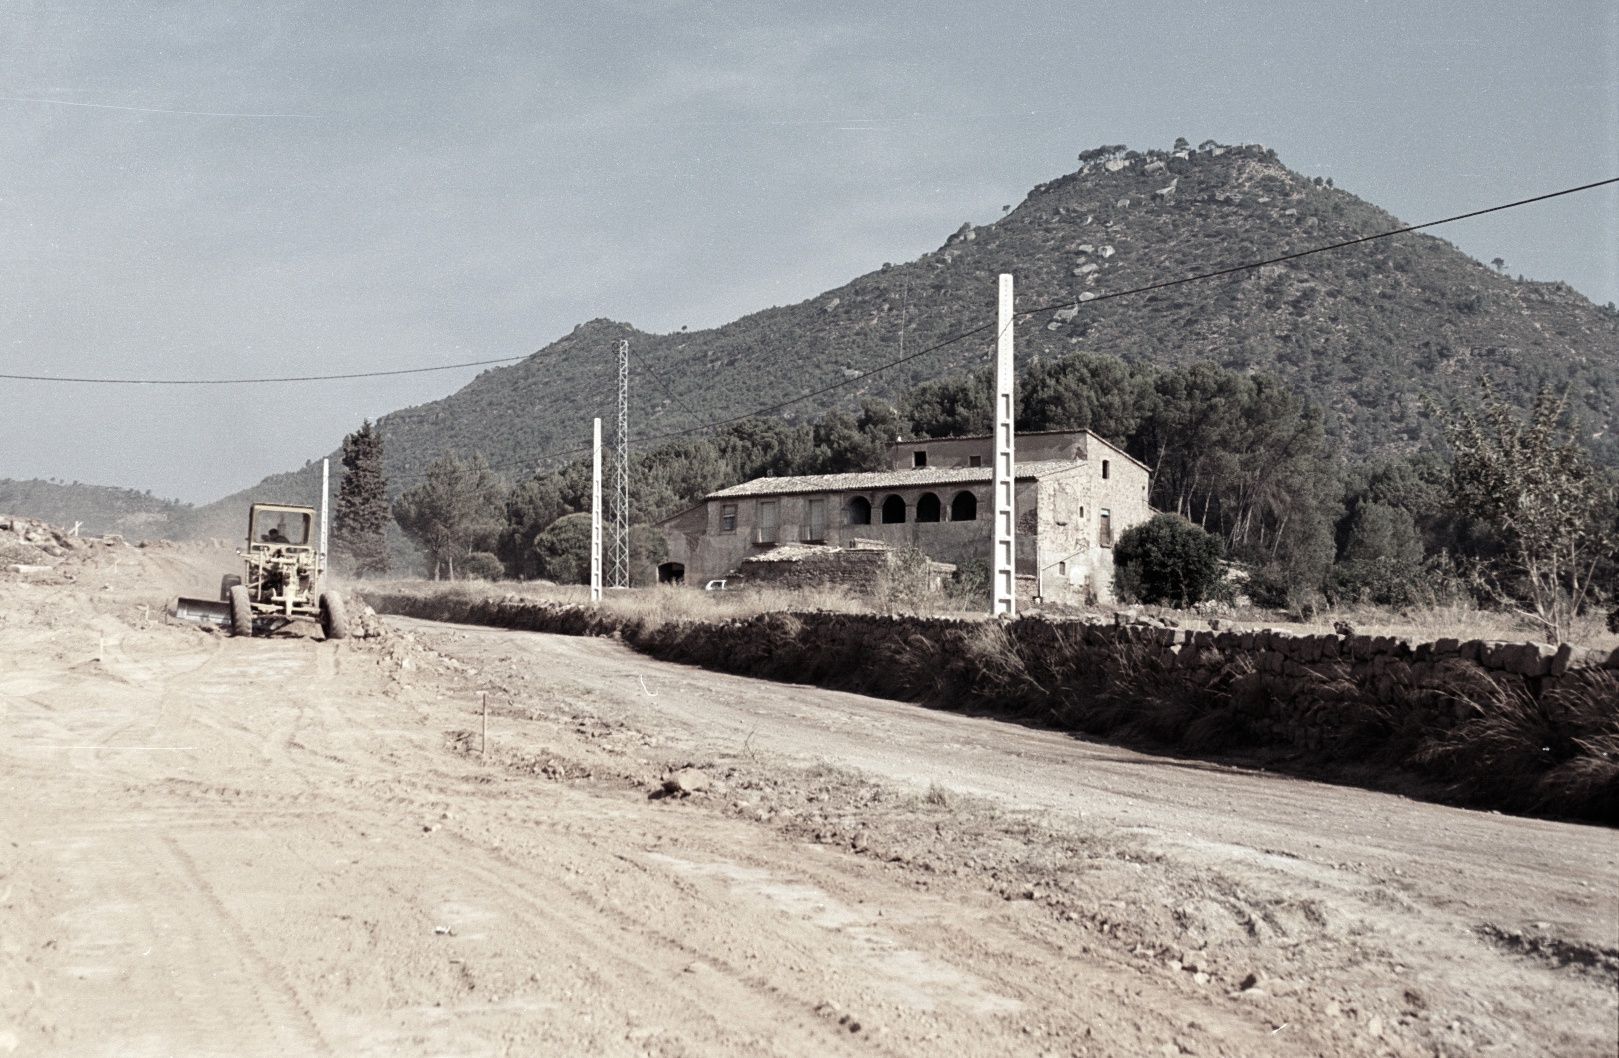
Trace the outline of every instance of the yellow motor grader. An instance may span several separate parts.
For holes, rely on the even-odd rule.
[[[247,550],[238,552],[246,561],[245,577],[231,573],[222,578],[218,601],[183,597],[176,600],[175,617],[226,628],[235,636],[251,636],[257,631],[272,632],[295,620],[318,620],[327,639],[346,639],[348,628],[342,598],[337,591],[325,588],[325,564],[313,538],[316,510],[307,506],[259,503],[250,505]]]

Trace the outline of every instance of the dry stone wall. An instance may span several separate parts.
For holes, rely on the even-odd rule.
[[[578,606],[426,595],[370,596],[378,611],[571,635],[614,635],[650,656],[751,676],[801,682],[1074,730],[1145,748],[1238,757],[1303,774],[1344,777],[1462,804],[1619,824],[1619,654],[1479,640],[1415,643],[1395,637],[1177,628],[1150,621],[1022,619],[1010,622],[903,615],[777,612],[718,622],[671,622],[653,625]]]

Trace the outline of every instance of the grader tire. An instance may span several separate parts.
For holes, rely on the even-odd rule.
[[[327,640],[340,640],[348,637],[349,630],[342,598],[336,591],[326,591],[321,593],[319,600],[320,615],[322,628]]]
[[[242,583],[242,579],[240,575],[232,574],[226,574],[221,578],[220,597],[221,601],[229,602],[231,589],[235,586]]]
[[[228,587],[228,599],[230,606],[230,625],[232,636],[251,637],[253,633],[253,618],[250,598],[246,587],[239,583]]]

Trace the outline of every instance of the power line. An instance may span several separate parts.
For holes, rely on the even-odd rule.
[[[696,412],[681,398],[676,395],[660,373],[655,370],[650,363],[643,359],[640,365],[658,384],[663,391],[670,399],[672,403],[679,405],[680,409],[697,421],[702,421],[702,416]]]
[[[1445,224],[1515,208],[1618,183],[1619,176],[1578,186],[1460,214],[1316,247],[1255,262],[1241,264],[1217,270],[1110,293],[1099,294],[1084,303],[1138,294],[1282,263],[1325,252],[1345,248]],[[1020,311],[1015,315],[1024,316],[1052,310],[1074,304],[1074,298],[1055,303]]]
[[[462,368],[509,363],[524,359],[530,354],[433,366],[338,374],[271,377],[211,379],[160,379],[52,376],[0,373],[0,379],[83,384],[148,385],[229,385],[294,383],[358,379],[444,371]]]
[[[1233,274],[1515,208],[1619,183],[1617,176],[1514,201],[1269,258],[1120,291],[1099,294],[1082,304],[1139,294]],[[146,385],[237,385],[294,383],[348,380],[425,373],[510,363],[527,358],[532,353],[524,355],[422,367],[336,374],[212,379],[176,379],[77,377],[0,373],[0,379],[78,384]],[[911,361],[993,327],[990,323],[958,334],[918,352],[878,366],[856,376],[755,411],[686,430],[655,436],[647,440],[678,436],[776,411]],[[1072,298],[1016,312],[1015,316],[1022,317],[1075,304]]]

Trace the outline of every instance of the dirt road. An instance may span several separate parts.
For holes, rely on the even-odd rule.
[[[157,560],[63,585],[0,585],[0,1055],[702,1055],[1611,1054],[1619,1027],[1618,844],[1610,831],[1444,809],[1370,793],[1128,753],[1055,735],[854,696],[745,680],[650,662],[611,642],[395,622],[403,635],[334,645],[297,637],[238,642],[149,619],[137,608],[196,572]],[[648,798],[668,771],[700,765],[712,785],[689,797]],[[490,699],[490,751],[480,754],[482,693]]]

